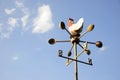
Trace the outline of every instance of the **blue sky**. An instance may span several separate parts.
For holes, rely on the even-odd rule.
[[[95,25],[95,29],[91,32],[85,35],[81,40],[94,41],[101,40],[104,44],[103,48],[99,49],[92,45],[87,46],[92,52],[90,56],[83,54],[78,58],[81,60],[87,60],[87,58],[92,58],[93,62],[93,66],[90,66],[82,64],[78,64],[79,70],[79,79],[90,80],[120,80],[120,69],[119,55],[120,57],[119,50],[119,45],[120,45],[119,41],[120,39],[118,35],[120,34],[119,28],[120,24],[120,0],[90,0],[92,1],[86,0],[69,1],[65,0],[0,0],[0,56],[0,80],[58,80],[56,79],[63,80],[74,80],[74,64],[72,63],[67,68],[65,64],[66,60],[65,59],[59,58],[57,53],[59,49],[63,49],[64,55],[67,55],[67,52],[72,45],[69,43],[57,43],[54,45],[49,45],[48,40],[53,37],[58,40],[68,40],[69,36],[66,32],[59,29],[58,25],[60,21],[64,21],[67,27],[67,22],[69,17],[73,18],[76,23],[79,18],[83,17],[85,20],[83,31],[84,32],[89,24],[93,23]],[[78,51],[82,50],[78,47]]]

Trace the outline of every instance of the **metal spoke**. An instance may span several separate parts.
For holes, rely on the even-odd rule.
[[[84,64],[91,65],[92,65],[92,64],[82,61],[75,59],[64,56],[58,56],[60,57],[71,60],[76,62],[76,61]]]
[[[70,32],[65,28],[65,29],[68,33],[71,37],[72,36]]]
[[[79,41],[85,43],[86,42],[90,44],[97,44],[94,42],[82,41],[81,40]]]
[[[84,49],[82,45],[81,44],[77,44],[83,49]]]
[[[73,60],[70,60],[70,61],[66,63],[66,67],[67,66],[73,62]],[[84,49],[80,50],[82,51],[76,56],[79,57],[84,51]]]
[[[71,40],[57,40],[59,41],[55,41],[58,42],[71,42]]]

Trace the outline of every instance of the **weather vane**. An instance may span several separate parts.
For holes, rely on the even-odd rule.
[[[52,45],[55,44],[57,42],[71,42],[72,44],[72,46],[68,52],[67,58],[66,56],[63,56],[63,52],[62,50],[58,50],[58,54],[60,58],[61,57],[67,59],[66,65],[68,66],[68,65],[74,61],[75,73],[75,80],[78,80],[78,62],[89,65],[93,65],[92,63],[92,59],[88,58],[88,62],[81,61],[77,59],[83,52],[87,53],[87,55],[90,55],[91,52],[88,48],[88,44],[94,44],[99,48],[101,48],[103,45],[101,41],[92,42],[86,41],[81,40],[81,36],[82,38],[86,33],[91,32],[94,28],[94,24],[90,24],[85,32],[81,33],[83,29],[84,19],[85,18],[80,18],[77,23],[74,23],[74,20],[71,18],[69,18],[68,23],[68,30],[66,27],[64,22],[62,20],[59,24],[59,27],[63,30],[67,31],[67,32],[70,36],[70,40],[57,40],[53,38],[49,39],[48,43]],[[78,54],[77,50],[77,45],[81,47],[82,49]],[[74,51],[74,57],[72,58],[70,57],[72,53],[72,48]],[[83,43],[82,45],[79,43]]]

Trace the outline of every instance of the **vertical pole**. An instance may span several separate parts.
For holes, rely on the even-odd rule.
[[[77,61],[74,62],[75,74],[75,79],[73,80],[78,80],[78,66]],[[77,59],[77,46],[76,42],[72,43],[74,44],[74,57],[76,61]]]

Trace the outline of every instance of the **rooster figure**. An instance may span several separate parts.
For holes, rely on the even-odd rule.
[[[79,35],[80,32],[82,32],[84,22],[84,18],[80,18],[77,23],[74,23],[74,20],[71,18],[69,18],[68,21],[68,26],[69,32],[70,32],[72,36]]]

